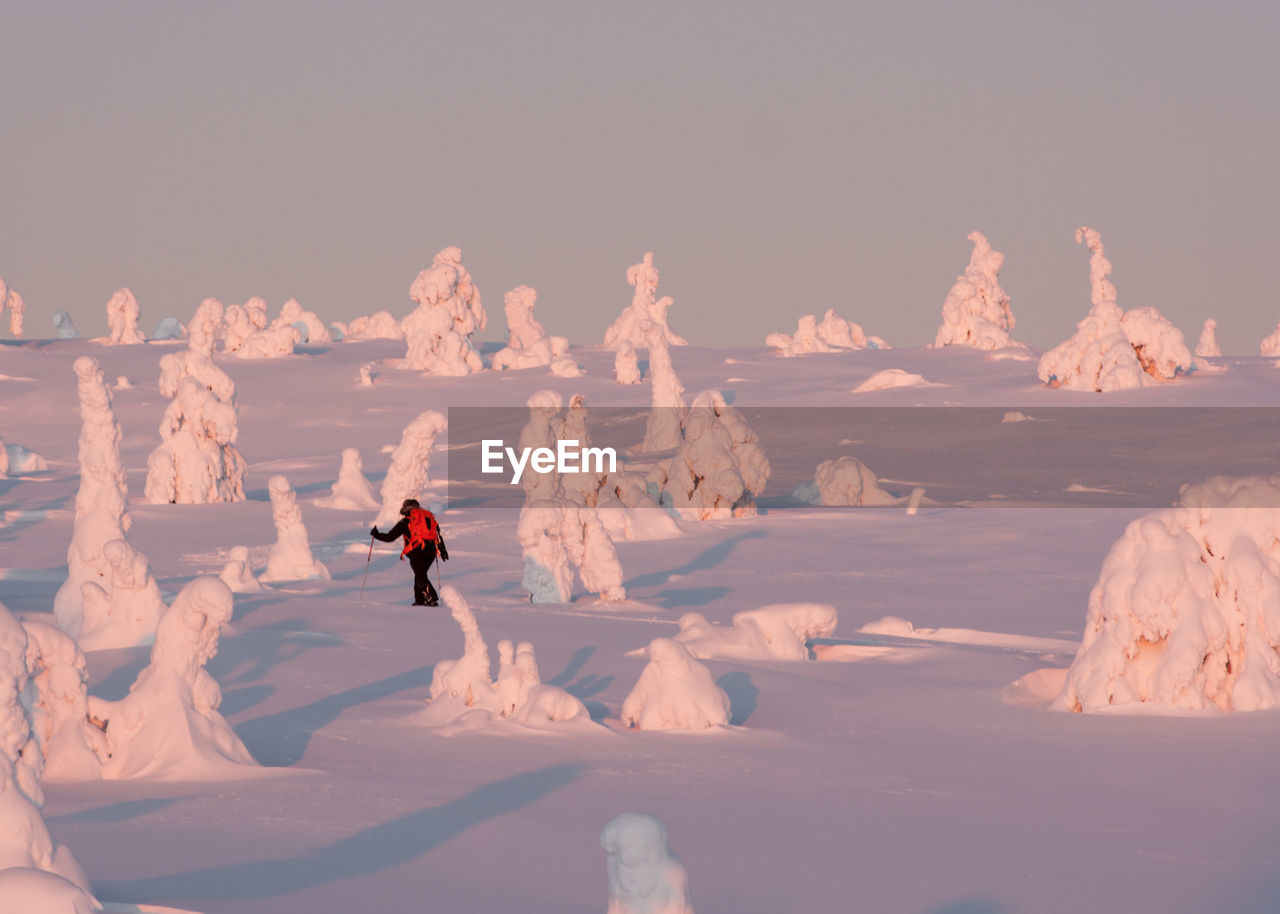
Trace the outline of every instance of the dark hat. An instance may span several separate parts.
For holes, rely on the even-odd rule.
[[[399,514],[403,515],[407,515],[411,510],[420,508],[420,502],[416,499],[410,498],[403,501]]]

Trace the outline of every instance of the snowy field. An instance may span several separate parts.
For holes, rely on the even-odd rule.
[[[784,460],[811,469],[830,457],[859,456],[899,495],[923,485],[927,499],[913,516],[896,507],[811,507],[770,491],[756,517],[682,523],[676,538],[616,542],[628,600],[604,605],[577,586],[570,604],[529,604],[514,509],[460,505],[439,514],[451,556],[442,576],[469,600],[496,664],[498,640],[533,643],[542,677],[585,704],[591,723],[536,731],[504,719],[435,729],[420,720],[436,664],[462,655],[462,634],[446,608],[410,607],[410,576],[395,547],[377,545],[360,598],[373,512],[323,508],[344,448],[357,448],[376,491],[405,425],[425,409],[522,405],[538,389],[585,395],[589,407],[650,405],[650,386],[616,384],[612,351],[572,348],[583,377],[552,377],[544,367],[449,378],[390,368],[406,351],[397,340],[303,346],[287,359],[213,358],[236,382],[246,499],[231,504],[150,505],[141,497],[166,400],[158,390],[159,358],[182,342],[119,346],[64,340],[0,343],[0,435],[47,458],[48,470],[1,477],[0,601],[24,620],[46,619],[66,574],[78,477],[79,414],[73,360],[87,354],[132,385],[113,390],[133,519],[128,541],[145,555],[166,597],[197,575],[218,573],[239,544],[260,572],[275,537],[267,481],[283,473],[295,489],[314,553],[332,579],[273,584],[235,597],[233,616],[207,669],[223,690],[222,712],[262,770],[231,780],[46,780],[43,814],[56,841],[71,848],[101,900],[214,912],[436,911],[583,914],[604,910],[608,885],[600,829],[619,812],[658,814],[687,869],[698,914],[873,912],[1004,914],[1011,912],[1262,912],[1280,909],[1280,845],[1273,796],[1278,712],[1119,715],[1048,712],[1012,684],[1031,673],[1069,667],[1082,635],[1090,590],[1112,544],[1144,509],[1073,505],[1070,493],[1009,507],[949,506],[933,479],[901,478],[842,430],[811,425],[789,445]],[[670,359],[689,396],[716,387],[745,407],[983,406],[1024,412],[1063,406],[1280,406],[1280,371],[1266,358],[1226,359],[1169,383],[1104,394],[1049,389],[1037,378],[1035,360],[991,359],[972,348],[843,351],[782,359],[769,349],[723,351],[674,346]],[[735,613],[772,603],[834,605],[837,628],[811,645],[818,661],[705,660],[731,704],[731,726],[694,732],[640,732],[621,723],[622,705],[648,661],[635,653],[691,611],[726,626]],[[88,651],[91,694],[120,700],[148,660],[148,647]],[[1275,463],[1274,413],[1264,412],[1228,449]],[[888,368],[929,383],[853,392]],[[432,461],[433,499],[445,499],[445,441]],[[1106,487],[1106,467],[1079,466],[1081,492]],[[921,429],[920,438],[945,476],[946,452]],[[1053,462],[1032,449],[1003,459]],[[360,367],[382,362],[363,386]]]

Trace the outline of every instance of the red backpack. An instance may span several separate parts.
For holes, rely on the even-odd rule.
[[[413,550],[424,546],[429,542],[434,542],[438,540],[439,527],[436,519],[430,511],[419,508],[410,510],[408,517],[408,537],[401,554],[403,556]]]

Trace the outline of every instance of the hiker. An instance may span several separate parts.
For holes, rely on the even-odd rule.
[[[438,606],[438,596],[429,579],[428,572],[438,553],[440,561],[447,561],[449,557],[437,520],[430,511],[422,508],[416,499],[406,499],[400,508],[401,519],[387,532],[382,534],[375,525],[370,532],[372,537],[384,542],[391,542],[403,536],[404,546],[401,555],[402,562],[407,555],[414,574],[414,605]]]

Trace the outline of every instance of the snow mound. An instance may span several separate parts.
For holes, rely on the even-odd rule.
[[[926,381],[923,376],[900,369],[886,369],[873,375],[854,389],[852,393],[863,393],[905,387],[919,387],[942,386],[931,382]]]
[[[674,301],[669,295],[657,299],[656,292],[660,278],[651,252],[646,252],[641,263],[633,265],[626,271],[626,281],[635,288],[631,304],[623,310],[615,322],[605,331],[604,344],[606,348],[617,349],[624,341],[636,349],[649,348],[653,339],[657,338],[665,346],[688,345],[687,341],[673,332],[668,324],[667,311]]]
[[[838,316],[833,309],[828,309],[820,323],[814,314],[799,317],[797,331],[791,335],[781,332],[769,334],[765,345],[776,349],[780,357],[790,357],[812,353],[890,348],[877,337],[867,337],[861,326]]]
[[[772,604],[734,614],[731,626],[712,625],[701,613],[687,613],[679,619],[680,633],[674,637],[697,659],[783,660],[801,661],[811,659],[807,639],[830,637],[837,626],[837,613],[834,607],[826,604],[793,603],[789,604]]]
[[[214,576],[197,577],[184,586],[159,623],[149,665],[140,672],[126,697],[116,702],[89,697],[91,716],[102,721],[110,755],[101,772],[109,779],[199,780],[242,777],[245,768],[257,764],[219,711],[222,696],[219,686],[204,667],[217,652],[221,631],[231,618],[234,597],[228,587]]]
[[[601,845],[607,856],[609,895],[606,914],[693,914],[686,870],[678,857],[670,852],[665,824],[655,815],[632,812],[618,815],[607,823],[601,833]]]
[[[250,563],[248,547],[239,545],[231,548],[228,559],[219,575],[219,579],[234,593],[258,592],[262,589],[260,582],[254,575]]]
[[[1215,319],[1209,318],[1204,322],[1200,336],[1194,351],[1195,356],[1204,358],[1222,357],[1222,352],[1216,334],[1217,323]]]
[[[901,500],[878,486],[878,478],[867,466],[853,456],[842,456],[837,458],[825,461],[816,468],[813,480],[796,488],[792,496],[808,504],[828,506],[855,506],[870,505],[879,506],[896,504]]]
[[[106,305],[107,320],[109,328],[109,336],[104,342],[114,345],[143,343],[145,338],[138,329],[137,325],[140,314],[140,308],[136,299],[130,289],[126,287],[116,291]]]
[[[1004,255],[992,248],[983,233],[974,230],[967,236],[974,246],[968,266],[947,294],[942,307],[942,321],[935,338],[934,347],[961,344],[989,351],[1019,346],[1009,335],[1015,324],[1008,295],[999,284],[999,272],[1004,262]]]
[[[646,650],[649,660],[638,681],[623,703],[621,721],[631,727],[642,730],[695,730],[729,725],[731,705],[728,696],[716,684],[709,670],[696,659],[680,641],[658,637],[650,642]]]
[[[1142,703],[1189,710],[1245,711],[1280,706],[1280,517],[1274,509],[1280,502],[1280,477],[1215,478],[1183,489],[1178,507],[1158,511],[1132,522],[1104,560],[1099,579],[1091,591],[1083,638],[1055,708],[1075,711],[1091,711]]]
[[[260,577],[263,582],[310,580],[330,580],[330,575],[326,567],[312,556],[308,536],[294,490],[285,476],[277,475],[270,479],[268,486],[277,538],[269,553],[266,569]]]
[[[1191,369],[1191,355],[1180,332],[1154,308],[1138,308],[1126,314],[1118,307],[1116,289],[1109,279],[1112,269],[1098,232],[1087,226],[1076,230],[1076,240],[1090,248],[1091,311],[1079,322],[1075,336],[1042,355],[1038,368],[1038,377],[1051,387],[1098,392],[1138,388],[1155,380],[1168,380]]]
[[[407,344],[407,352],[399,367],[445,376],[462,376],[483,370],[482,360],[471,344],[471,335],[485,328],[487,320],[479,290],[474,286],[470,274],[461,262],[462,252],[458,247],[447,247],[434,256],[432,267],[422,271],[411,286],[410,296],[419,306],[401,321],[401,329]]]
[[[419,498],[429,483],[430,460],[434,449],[436,437],[447,429],[447,421],[440,412],[426,411],[420,414],[405,427],[400,443],[392,450],[390,464],[381,488],[382,505],[374,524],[381,526],[396,522],[400,516],[399,511],[404,499]]]
[[[83,888],[63,876],[40,869],[28,867],[12,867],[0,870],[0,914],[88,914],[104,910],[100,903]]]
[[[358,450],[354,448],[347,448],[342,451],[339,475],[331,490],[330,495],[315,499],[313,503],[319,507],[342,510],[363,511],[377,511],[380,507],[380,503],[374,496],[372,486],[364,475],[361,457]]]

